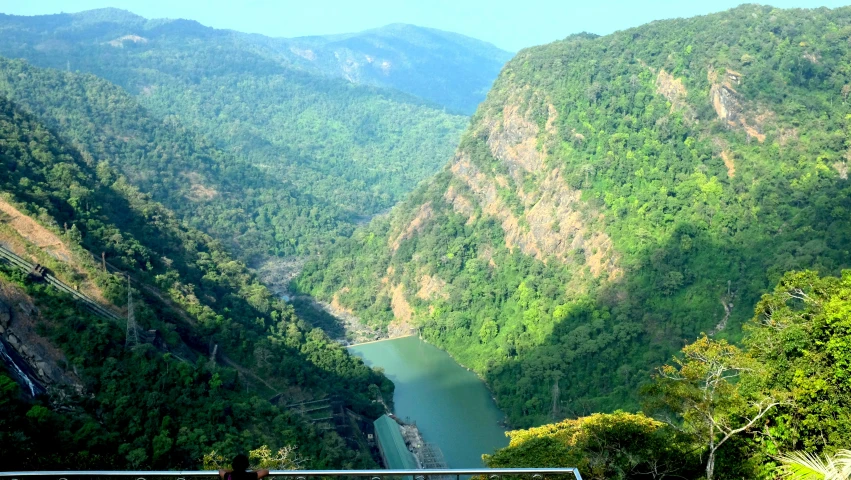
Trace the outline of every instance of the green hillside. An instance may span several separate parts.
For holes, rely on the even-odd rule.
[[[50,100],[35,96],[21,103],[40,111],[52,111],[61,136],[65,134],[62,122],[86,121],[99,130],[137,129],[145,138],[137,139],[145,150],[157,150],[150,142],[152,128],[188,130],[189,144],[198,142],[196,133],[207,138],[205,147],[214,147],[227,155],[219,163],[228,167],[213,170],[207,182],[238,185],[246,191],[236,195],[247,213],[234,215],[233,204],[222,208],[235,217],[253,219],[263,226],[240,225],[238,233],[256,237],[240,247],[254,254],[300,255],[337,236],[333,229],[348,229],[362,218],[387,209],[449,159],[468,118],[444,113],[442,108],[396,90],[362,86],[293,65],[283,55],[242,33],[211,29],[186,20],[147,20],[119,10],[108,9],[81,13],[33,17],[0,16],[0,56],[25,59],[33,65],[93,74],[118,85],[135,96],[136,107],[118,92],[109,91],[118,105],[92,98],[65,99],[81,92],[57,92]],[[128,111],[145,109],[150,124],[119,126],[78,110],[90,100],[104,102],[93,107],[116,117],[113,107]],[[25,90],[45,90],[45,85],[34,85],[16,73],[6,76],[11,92],[26,100]],[[61,84],[96,82],[96,80],[50,74]],[[215,188],[208,189],[196,188],[196,197],[215,195]],[[289,206],[300,211],[283,214],[278,211]],[[208,225],[219,214],[205,214]]]
[[[745,324],[742,348],[703,337],[684,347],[679,355],[655,372],[642,393],[644,413],[632,414],[619,411],[609,414],[596,414],[529,429],[509,432],[510,446],[483,457],[489,467],[530,467],[545,465],[579,468],[584,478],[597,479],[693,478],[697,479],[728,478],[841,478],[812,470],[819,463],[841,465],[851,443],[847,384],[851,302],[851,270],[844,270],[839,277],[821,276],[812,271],[790,272],[757,304],[754,317]],[[782,456],[804,451],[814,462],[807,462],[809,469],[791,466]]]
[[[209,232],[242,257],[298,254],[307,252],[342,235],[349,235],[353,225],[352,213],[337,205],[333,198],[323,199],[300,193],[292,183],[215,146],[206,138],[174,121],[161,121],[121,88],[94,76],[33,67],[24,62],[0,58],[0,91],[31,111],[95,162],[112,166],[125,175],[130,183],[172,209],[190,225]]]
[[[5,29],[7,38],[2,41],[4,55],[37,59],[52,66],[90,71],[93,67],[103,74],[113,68],[99,61],[105,56],[115,59],[153,55],[160,64],[154,67],[170,76],[181,70],[189,63],[208,66],[214,62],[216,74],[238,70],[208,57],[201,62],[187,57],[171,58],[160,49],[198,55],[193,49],[202,48],[204,56],[232,51],[240,54],[227,59],[252,73],[291,72],[291,67],[326,77],[343,79],[354,84],[386,87],[415,96],[455,112],[472,114],[487,92],[502,67],[513,55],[486,42],[455,33],[405,24],[396,24],[354,33],[288,38],[275,38],[226,30],[215,30],[190,20],[146,19],[127,11],[113,8],[105,8],[70,14],[43,15],[31,17],[0,14],[0,23]],[[79,45],[99,55],[93,62],[73,51]],[[199,80],[199,70],[190,72],[193,81]],[[145,83],[135,83],[132,78],[126,78],[129,83],[142,87]],[[137,69],[133,73],[143,76],[148,72]]]
[[[548,45],[521,51],[504,69],[473,121],[451,163],[389,214],[378,219],[323,258],[308,265],[296,286],[324,300],[335,299],[374,326],[409,325],[484,377],[515,426],[527,426],[567,417],[636,406],[639,387],[648,380],[650,370],[702,333],[737,341],[760,296],[787,271],[806,268],[832,274],[849,265],[851,199],[847,174],[851,79],[845,66],[851,58],[851,9],[781,10],[765,6],[743,6],[727,12],[690,19],[662,21],[602,37],[579,35]]]
[[[275,394],[283,404],[338,394],[348,408],[375,419],[382,411],[367,393],[373,384],[389,393],[393,384],[295,316],[291,307],[278,300],[213,238],[183,225],[176,215],[133,187],[125,176],[57,137],[48,127],[0,96],[0,233],[7,248],[15,230],[26,239],[54,238],[49,245],[32,244],[26,252],[71,282],[93,291],[117,311],[127,308],[127,279],[101,270],[101,251],[110,266],[133,275],[134,315],[143,333],[155,329],[160,340],[125,349],[125,325],[93,316],[55,289],[29,279],[0,261],[0,317],[20,334],[22,321],[32,322],[26,348],[43,348],[57,359],[50,367],[75,381],[54,385],[32,403],[23,400],[15,383],[0,372],[0,454],[9,470],[65,468],[199,468],[203,456],[214,450],[226,456],[265,445],[274,450],[291,444],[309,468],[374,466],[369,455],[350,448],[340,436],[268,401]],[[22,216],[38,221],[20,225]]]

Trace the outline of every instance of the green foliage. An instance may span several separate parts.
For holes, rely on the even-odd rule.
[[[668,475],[691,479],[700,469],[698,459],[690,444],[671,428],[662,423],[642,415],[617,411],[612,414],[598,414],[531,429],[507,432],[511,440],[509,446],[493,454],[484,456],[485,463],[489,468],[548,467],[576,467],[585,479],[625,479],[662,478]]]
[[[851,477],[851,450],[838,451],[834,457],[823,459],[816,455],[805,452],[793,452],[777,456],[781,463],[785,478],[792,480],[845,480]]]
[[[791,396],[789,403],[780,406],[777,413],[770,417],[769,436],[758,444],[765,455],[773,455],[783,451],[801,450],[813,453],[823,452],[829,455],[840,449],[850,449],[851,425],[847,387],[848,367],[851,363],[848,346],[851,335],[851,272],[843,271],[841,277],[821,277],[812,271],[790,272],[783,278],[774,291],[764,296],[758,306],[755,318],[748,326],[745,344],[753,355],[770,367],[766,377],[767,384],[774,388],[787,387]]]
[[[773,391],[765,388],[764,379],[766,372],[764,366],[725,341],[713,341],[704,335],[693,343],[683,348],[682,356],[674,359],[674,365],[666,365],[660,369],[657,379],[648,391],[651,395],[650,409],[669,415],[699,442],[704,445],[708,453],[706,464],[706,478],[710,480],[714,477],[717,452],[727,442],[737,436],[759,427],[775,408],[785,400],[787,390]]]
[[[297,453],[295,447],[287,446],[279,449],[274,453],[267,445],[263,445],[258,448],[250,451],[248,455],[251,470],[258,470],[262,469],[273,470],[297,470],[303,466],[304,460]],[[225,470],[230,469],[230,465],[231,459],[226,457],[214,450],[204,455],[202,464],[204,470]]]
[[[344,79],[355,84],[389,87],[384,92],[395,90],[413,95],[451,111],[471,115],[484,98],[503,65],[513,55],[486,42],[450,32],[404,24],[395,24],[355,33],[292,38],[272,38],[259,35],[210,28],[193,21],[164,19],[150,20],[123,10],[106,8],[70,14],[65,13],[40,16],[2,15],[0,22],[7,35],[0,43],[9,56],[30,58],[57,68],[87,71],[106,77],[115,64],[153,61],[161,72],[171,76],[179,72],[193,83],[203,79],[205,69],[212,77],[234,72],[255,72],[260,74],[309,72],[312,76]],[[139,67],[133,74],[124,74],[120,82],[141,90],[156,73]],[[86,54],[71,47],[84,47]],[[97,58],[86,58],[89,51]]]
[[[746,325],[742,348],[704,337],[685,347],[672,363],[661,368],[651,384],[645,390],[646,410],[667,423],[666,427],[658,429],[664,439],[661,445],[680,445],[690,469],[676,474],[688,478],[700,478],[700,465],[715,457],[718,478],[847,478],[849,435],[851,420],[847,390],[848,341],[851,332],[848,328],[851,308],[851,271],[846,270],[838,277],[823,277],[811,271],[787,272],[773,292],[763,296],[752,319]],[[512,433],[511,445],[488,459],[492,466],[515,467],[554,462],[559,465],[586,465],[583,475],[592,470],[596,452],[577,448],[589,419],[623,418],[645,428],[663,425],[644,417],[643,423],[619,413],[611,416],[597,415]],[[602,448],[625,453],[639,445],[648,445],[646,440],[631,442],[622,450],[619,436],[608,436],[598,432],[588,437],[599,441]],[[631,458],[665,459],[664,453],[652,452],[645,457],[637,454]],[[718,442],[727,436],[730,441]]]
[[[393,384],[295,316],[291,307],[274,298],[242,264],[232,259],[217,241],[177,221],[174,214],[131,187],[124,177],[102,163],[97,164],[56,137],[47,128],[0,97],[0,188],[7,200],[58,234],[60,225],[72,225],[63,238],[79,256],[89,252],[104,252],[109,263],[136,277],[136,318],[143,331],[153,327],[163,334],[166,354],[147,344],[132,352],[124,349],[124,328],[81,311],[71,299],[46,285],[25,282],[23,277],[0,264],[0,278],[23,285],[46,320],[39,330],[60,348],[85,389],[81,395],[71,393],[61,415],[46,411],[47,403],[25,408],[3,379],[1,407],[12,409],[3,418],[20,426],[20,444],[8,444],[31,454],[6,457],[10,468],[45,468],[65,465],[120,468],[193,467],[211,447],[231,455],[264,444],[276,449],[295,443],[314,468],[369,466],[372,461],[350,450],[335,432],[321,433],[308,420],[271,405],[267,398],[281,390],[319,397],[338,393],[349,408],[375,418],[383,410],[369,398],[369,385],[377,385],[389,394]],[[90,272],[111,302],[122,306],[127,293],[124,280],[103,272]],[[221,368],[207,362],[208,346],[217,344],[221,362],[234,368]],[[47,425],[43,439],[31,433],[34,425]]]
[[[117,48],[100,28],[123,30],[124,25],[75,25],[80,30],[63,41],[73,44],[72,54],[30,48],[43,35],[65,35],[54,25],[30,19],[32,29],[17,30],[20,25],[6,17],[0,21],[19,33],[0,38],[0,53],[58,69],[40,69],[20,61],[0,60],[0,92],[32,112],[68,142],[77,146],[97,162],[107,162],[125,176],[128,182],[175,212],[181,219],[221,240],[244,260],[261,260],[269,256],[308,255],[350,233],[357,223],[392,206],[422,180],[435,172],[451,155],[468,117],[448,114],[400,92],[354,85],[278,64],[227,35],[207,37],[178,28],[164,32],[144,48]],[[75,71],[98,75],[64,72],[66,62],[73,62]]]
[[[810,267],[831,275],[849,265],[851,191],[847,178],[847,134],[851,108],[843,99],[843,86],[849,84],[851,9],[783,10],[751,5],[718,14],[689,19],[659,22],[603,37],[578,36],[520,52],[504,69],[461,143],[455,164],[418,189],[392,213],[333,247],[330,254],[307,265],[296,286],[326,301],[334,297],[378,328],[392,321],[390,287],[402,284],[420,334],[484,377],[514,425],[527,426],[553,421],[552,386],[558,377],[565,392],[556,411],[573,416],[638,406],[637,393],[654,368],[704,331],[736,343],[758,297],[788,271]],[[548,191],[556,198],[578,198],[561,217],[542,210],[535,191]],[[528,172],[509,146],[535,144],[544,166]],[[719,118],[712,95],[728,84],[730,118]],[[446,283],[441,295],[418,296],[425,274]],[[564,257],[531,255],[539,245],[570,245]],[[527,123],[538,126],[538,137],[520,137]]]

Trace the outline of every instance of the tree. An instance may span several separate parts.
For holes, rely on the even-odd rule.
[[[304,465],[305,459],[299,456],[296,452],[296,447],[288,445],[279,449],[273,453],[271,449],[265,444],[260,447],[250,451],[248,455],[250,463],[250,468],[254,470],[264,469],[275,470],[296,470]],[[207,470],[214,470],[229,468],[230,459],[221,454],[215,450],[204,455],[202,462],[203,468]]]
[[[768,368],[767,381],[771,387],[789,389],[789,402],[771,414],[773,442],[777,450],[768,450],[766,454],[798,450],[829,455],[840,449],[851,449],[851,392],[847,389],[851,374],[851,271],[846,270],[838,277],[820,275],[812,271],[789,272],[782,278],[773,292],[764,295],[756,309],[756,315],[746,328],[745,346],[753,357]]]
[[[270,450],[268,446],[264,445],[259,448],[249,452],[249,458],[253,469],[296,470],[304,465],[305,460],[297,454],[295,446],[286,446],[279,449],[274,453]]]
[[[479,332],[479,336],[482,343],[486,344],[490,342],[491,340],[497,336],[499,327],[492,319],[487,319],[482,325]]]
[[[643,415],[617,411],[611,414],[598,414],[534,428],[509,432],[510,442],[508,447],[498,450],[492,455],[484,455],[483,459],[488,468],[557,466],[578,468],[584,477],[590,479],[616,479],[649,478],[658,479],[675,476],[688,478],[699,474],[700,465],[687,439],[665,424]]]
[[[670,424],[680,426],[697,436],[707,448],[708,456],[705,469],[707,480],[713,480],[717,451],[731,438],[754,427],[769,411],[781,403],[779,395],[766,393],[760,386],[763,367],[736,347],[724,341],[714,341],[704,334],[700,339],[682,349],[682,358],[674,358],[674,365],[666,365],[659,370],[657,381],[650,391],[658,403],[650,405],[667,414],[674,414],[674,419],[667,415],[666,421]]]

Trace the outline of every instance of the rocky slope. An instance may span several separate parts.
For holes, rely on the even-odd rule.
[[[502,71],[447,168],[385,217],[376,221],[326,258],[308,265],[296,285],[324,300],[333,300],[379,327],[404,321],[487,379],[501,405],[518,426],[567,416],[633,406],[637,392],[651,370],[702,331],[735,340],[762,292],[788,270],[810,267],[831,273],[848,264],[849,218],[847,95],[851,78],[842,66],[851,58],[851,9],[783,10],[758,6],[744,6],[724,13],[684,20],[663,21],[602,37],[580,34],[552,44],[521,51]]]

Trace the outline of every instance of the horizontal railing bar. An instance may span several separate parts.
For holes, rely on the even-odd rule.
[[[491,469],[480,468],[476,469],[435,469],[389,470],[276,470],[270,471],[270,476],[298,477],[341,476],[357,476],[370,477],[447,475],[518,475],[571,474],[581,480],[578,470],[574,468],[497,468]],[[147,477],[213,477],[218,476],[218,471],[21,471],[19,472],[0,472],[2,478],[17,477],[48,476],[73,477],[88,476]]]

